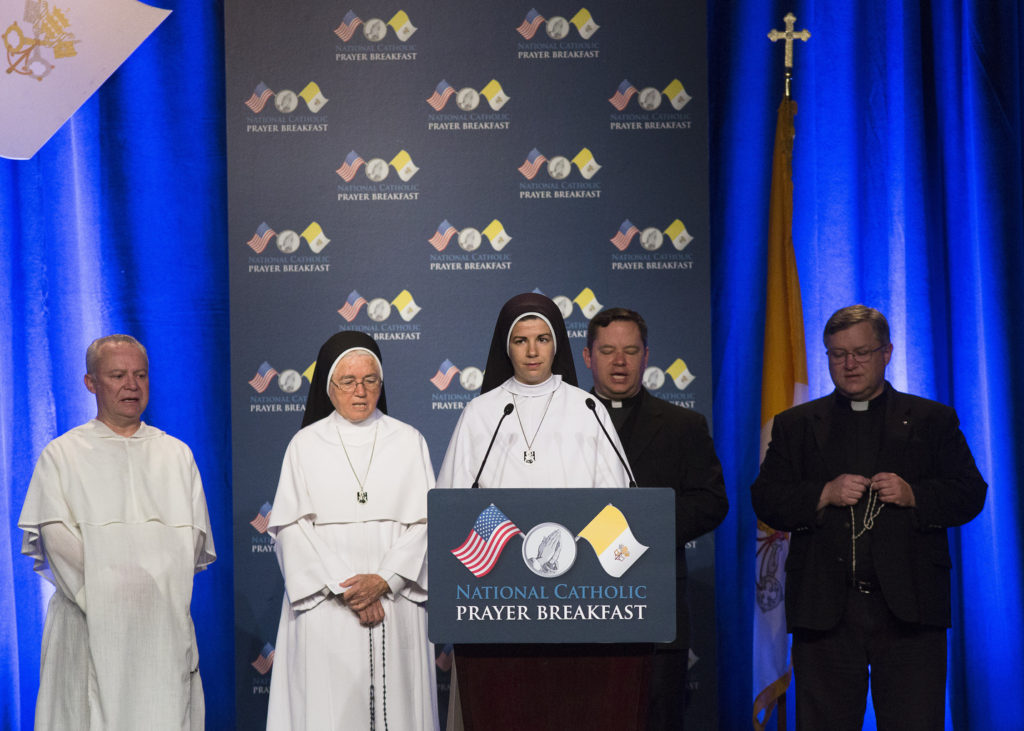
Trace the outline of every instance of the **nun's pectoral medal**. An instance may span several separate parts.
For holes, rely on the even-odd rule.
[[[360,480],[349,455],[340,431],[338,430],[339,439],[348,463],[359,488],[356,493],[357,502],[364,505],[368,500],[368,494],[365,489],[365,482],[368,476],[374,455],[378,432],[379,427],[379,423],[374,426],[374,436],[369,459],[366,470],[362,480]]]
[[[532,439],[527,438],[520,414],[520,410],[514,393],[513,400],[516,406],[515,412],[517,417],[526,447],[523,453],[523,459],[526,464],[532,464],[536,462],[536,451],[531,447],[536,439],[547,413],[554,395],[553,390],[549,396],[539,422]]]

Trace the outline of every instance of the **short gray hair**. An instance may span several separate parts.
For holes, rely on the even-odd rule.
[[[100,351],[103,346],[110,343],[123,343],[130,344],[138,348],[142,353],[148,363],[148,354],[145,347],[135,338],[129,335],[123,334],[113,334],[95,339],[87,348],[86,357],[86,372],[91,375],[95,375],[99,360]]]

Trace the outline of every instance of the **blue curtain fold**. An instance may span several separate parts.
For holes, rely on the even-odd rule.
[[[896,349],[889,375],[895,386],[952,404],[991,490],[980,517],[951,534],[954,557],[954,627],[950,634],[949,727],[1011,728],[1024,701],[1017,668],[1024,649],[1021,625],[1024,504],[1020,479],[1024,395],[1012,367],[1024,360],[1024,341],[1014,330],[1024,319],[1024,303],[1016,290],[1024,280],[1024,177],[1021,44],[1024,29],[1018,4],[972,1],[839,3],[809,0],[791,5],[753,0],[709,1],[713,271],[714,426],[732,508],[716,539],[721,728],[750,727],[754,520],[747,491],[757,472],[768,192],[775,111],[782,93],[781,49],[765,37],[791,9],[813,36],[795,46],[796,140],[794,158],[794,243],[801,277],[811,396],[831,390],[819,335],[826,319],[839,306],[862,301],[889,315]],[[35,460],[46,441],[94,415],[93,401],[81,384],[86,344],[105,332],[130,331],[148,344],[154,390],[146,419],[191,444],[205,483],[220,557],[209,572],[197,576],[194,602],[210,728],[234,727],[229,410],[223,42],[222,6],[182,1],[164,4],[175,12],[31,161],[0,162],[0,529],[10,553],[0,561],[0,728],[31,728],[46,590],[20,552],[17,518]]]

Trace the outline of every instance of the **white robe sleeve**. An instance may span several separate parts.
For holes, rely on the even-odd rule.
[[[395,589],[397,582],[388,581],[394,596],[402,595],[414,602],[424,602],[427,598],[427,529],[425,515],[421,522],[404,526],[405,530],[401,536],[382,558],[379,571],[384,577],[391,573],[404,579],[404,584]],[[419,438],[420,460],[423,476],[421,484],[408,486],[412,490],[432,489],[434,485],[433,470],[427,444],[421,434]]]
[[[53,522],[40,526],[43,549],[57,587],[81,609],[83,613],[86,611],[84,546],[80,535],[61,522]]]
[[[442,488],[471,488],[475,476],[470,465],[473,455],[471,436],[472,429],[468,425],[473,421],[474,405],[472,400],[463,410],[454,430],[438,475],[436,486]]]

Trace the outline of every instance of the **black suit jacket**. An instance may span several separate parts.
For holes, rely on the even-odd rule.
[[[685,594],[687,570],[685,551],[685,543],[717,528],[729,511],[721,465],[714,448],[705,417],[696,412],[679,407],[654,396],[642,388],[637,417],[629,442],[623,445],[638,487],[670,487],[675,490],[676,502],[677,639],[672,645],[679,648],[689,648],[689,614]]]
[[[981,511],[988,487],[978,471],[953,409],[940,403],[898,392],[886,383],[888,391],[881,449],[876,471],[896,473],[913,488],[916,505],[913,509],[886,504],[875,521],[871,539],[874,570],[887,604],[895,616],[904,621],[939,627],[950,627],[950,556],[945,528],[966,523]],[[835,393],[782,412],[775,417],[771,441],[759,475],[751,489],[754,511],[761,520],[776,529],[792,533],[787,563],[785,602],[788,628],[829,629],[841,622],[851,570],[851,532],[849,508],[830,506],[816,510],[825,483],[838,476],[838,455],[829,453],[829,433],[835,401]]]

